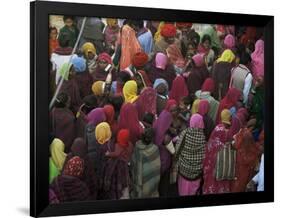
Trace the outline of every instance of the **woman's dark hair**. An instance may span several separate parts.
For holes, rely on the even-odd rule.
[[[54,27],[49,27],[49,34],[54,30],[56,30],[57,34],[58,32],[57,28],[53,26]]]
[[[99,106],[98,105],[98,104],[96,96],[92,95],[87,95],[89,96],[85,96],[83,99],[84,107],[83,106],[83,111],[86,115],[87,114],[93,109]]]
[[[212,41],[211,38],[208,34],[204,34],[202,38],[201,43],[203,43],[208,40],[210,43],[211,45]]]
[[[133,26],[131,25],[138,27],[138,28],[142,28],[144,25],[144,24],[143,20],[132,20],[128,19],[124,21],[124,26],[126,24],[130,26]]]
[[[66,107],[66,105],[68,101],[69,97],[66,93],[62,92],[58,94],[55,100],[55,107],[58,108],[62,108]]]
[[[113,105],[113,106],[115,110],[116,115],[119,113],[121,108],[124,101],[123,97],[121,96],[110,96],[108,100],[108,103]]]
[[[124,71],[120,71],[118,74],[119,79],[124,83],[125,83],[130,80],[131,80],[131,76],[127,73],[129,72]]]
[[[251,58],[250,54],[246,53],[248,52],[243,52],[240,56],[240,64],[247,65],[250,61],[251,63]]]
[[[58,40],[60,47],[64,48],[69,47],[69,44],[70,40],[66,37],[59,37]]]
[[[68,19],[70,19],[74,21],[74,16],[63,16],[63,20],[64,22]]]
[[[143,132],[141,139],[143,143],[147,145],[151,143],[153,141],[155,133],[153,128],[147,128],[144,130],[144,134]]]
[[[151,113],[145,113],[143,119],[143,121],[147,123],[152,125],[154,120],[154,115]]]
[[[181,100],[183,103],[183,104],[187,106],[192,104],[194,99],[193,99],[191,95],[187,95],[189,96],[185,96],[181,98]]]

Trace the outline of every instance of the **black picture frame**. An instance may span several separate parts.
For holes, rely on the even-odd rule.
[[[30,215],[35,217],[40,216],[50,216],[115,212],[148,210],[192,207],[222,205],[268,202],[274,201],[274,119],[274,37],[274,16],[254,15],[180,10],[160,9],[155,9],[136,7],[113,6],[89,4],[36,1],[30,3],[30,113]],[[49,15],[71,15],[105,17],[140,19],[153,20],[178,21],[185,21],[199,23],[214,23],[256,26],[264,27],[265,53],[265,122],[264,126],[265,134],[265,150],[264,154],[265,168],[265,191],[261,192],[231,193],[227,194],[169,198],[124,200],[112,201],[101,201],[66,203],[55,205],[49,205],[48,197],[49,149],[48,105],[50,100],[48,82],[48,33]]]

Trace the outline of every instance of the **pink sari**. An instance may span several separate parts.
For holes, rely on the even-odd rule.
[[[251,55],[252,60],[251,64],[252,68],[252,72],[255,79],[257,79],[257,77],[263,77],[264,75],[264,41],[262,40],[258,40],[255,45],[255,50]]]
[[[230,192],[230,188],[231,182],[227,180],[223,181],[217,181],[214,176],[215,174],[216,157],[219,150],[223,147],[225,143],[231,139],[232,137],[229,131],[225,128],[223,124],[220,124],[215,127],[207,144],[207,145],[205,153],[205,157],[203,163],[203,175],[204,179],[203,190],[203,194],[211,194],[228,193]]]

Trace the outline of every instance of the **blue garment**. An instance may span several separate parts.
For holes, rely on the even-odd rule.
[[[85,71],[86,69],[86,60],[84,58],[80,57],[75,57],[71,59],[71,63],[73,64],[74,69],[76,73],[80,73]]]
[[[153,39],[152,35],[150,31],[148,31],[142,34],[138,37],[138,40],[143,50],[146,54],[148,54],[152,52],[153,44]]]

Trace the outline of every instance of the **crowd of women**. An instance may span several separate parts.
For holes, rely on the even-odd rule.
[[[50,111],[50,124],[49,197],[51,203],[73,201],[185,196],[263,190],[263,157],[264,135],[263,127],[264,107],[264,51],[263,30],[255,27],[249,27],[222,25],[203,25],[184,22],[166,22],[87,18],[63,16],[64,26],[60,29],[50,26],[49,31],[50,96],[56,100]],[[233,169],[234,174],[232,178],[218,179],[218,153],[228,146],[235,152],[235,158],[228,163]],[[82,34],[78,41],[80,30]]]

